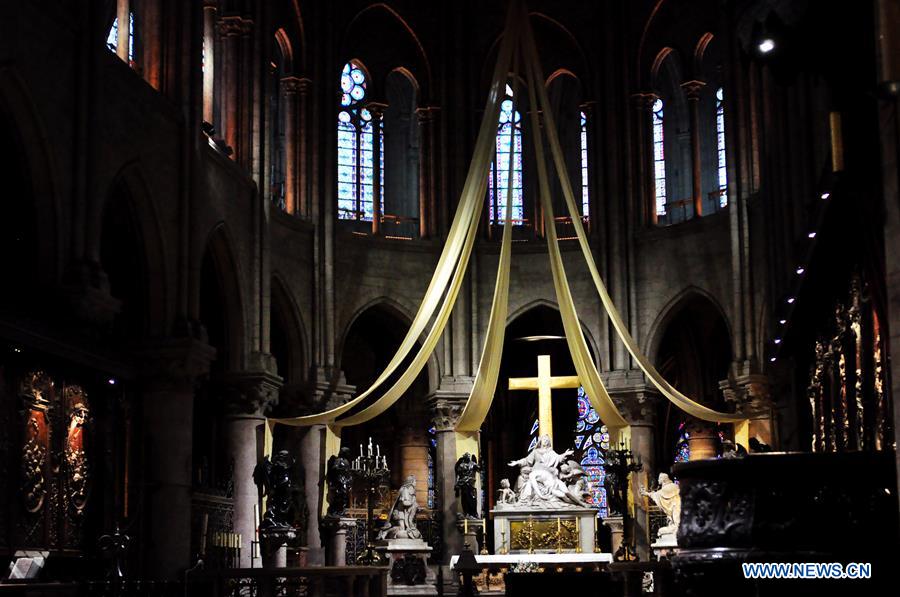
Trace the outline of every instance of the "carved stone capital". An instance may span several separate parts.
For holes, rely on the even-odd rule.
[[[426,107],[418,108],[415,110],[420,127],[432,124],[437,118],[439,116],[440,108],[431,106],[433,107]]]
[[[372,116],[373,120],[377,121],[382,119],[385,111],[388,107],[388,104],[381,102],[371,101],[366,104],[367,109],[368,109]]]
[[[253,21],[237,15],[221,16],[217,23],[218,30],[220,37],[228,37],[248,34],[252,31]]]
[[[690,80],[681,84],[681,86],[689,100],[699,100],[703,89],[706,85],[705,81],[695,80]]]
[[[288,95],[294,95],[300,90],[301,84],[301,79],[293,76],[287,76],[280,79],[280,88],[283,94]]]
[[[751,418],[755,415],[767,415],[773,407],[773,402],[770,390],[770,383],[767,376],[759,374],[747,374],[728,378],[719,382],[719,387],[722,391],[726,401],[735,403],[739,410]]]
[[[650,112],[654,103],[660,97],[653,93],[635,93],[630,96],[631,102],[635,109],[641,112]]]
[[[461,415],[470,394],[475,378],[466,376],[442,378],[439,388],[426,398],[430,410],[433,423],[437,431],[452,431]]]
[[[257,371],[232,374],[226,378],[226,388],[225,395],[227,412],[234,415],[257,415],[262,416],[272,407],[278,404],[279,392],[283,382],[282,378],[267,371]]]
[[[650,426],[655,425],[657,414],[657,406],[661,398],[655,388],[647,382],[642,372],[638,370],[614,370],[604,374],[604,380],[610,395],[622,415],[628,423],[633,425]]]
[[[193,386],[197,379],[208,373],[210,364],[215,359],[216,349],[194,338],[167,338],[146,345],[136,350],[143,367],[141,373],[151,386],[168,387]]]

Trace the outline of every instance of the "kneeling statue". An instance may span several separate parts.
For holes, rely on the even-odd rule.
[[[400,489],[397,497],[389,513],[388,520],[386,524],[379,533],[378,539],[421,539],[422,535],[416,526],[415,519],[418,508],[416,497],[416,481],[415,476],[409,475]]]
[[[663,512],[667,518],[667,525],[660,528],[658,534],[660,540],[667,536],[674,537],[677,533],[678,527],[680,523],[680,512],[681,508],[680,489],[678,485],[672,481],[666,473],[660,473],[658,478],[659,486],[657,490],[648,492],[645,488],[640,487],[640,495],[650,497],[653,501]]]

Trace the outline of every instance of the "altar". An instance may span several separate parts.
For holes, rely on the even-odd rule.
[[[577,555],[593,555],[597,520],[597,510],[592,508],[579,508],[551,509],[536,511],[532,508],[512,506],[491,510],[491,515],[494,521],[494,545],[498,554],[538,554],[557,553]]]

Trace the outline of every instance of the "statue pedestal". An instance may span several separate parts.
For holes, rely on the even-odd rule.
[[[320,526],[326,549],[325,556],[325,562],[327,566],[346,566],[346,547],[348,530],[355,527],[357,523],[356,518],[332,516],[328,515],[322,519]]]
[[[617,553],[623,542],[624,526],[623,517],[620,515],[605,517],[603,524],[609,528],[611,532],[611,551],[613,554]]]
[[[387,556],[390,571],[387,582],[387,595],[416,595],[437,596],[436,575],[433,569],[427,565],[427,560],[433,549],[421,539],[390,539],[378,548]]]
[[[494,546],[501,546],[505,543],[508,553],[569,553],[577,552],[594,553],[594,520],[598,511],[591,508],[541,509],[529,509],[513,506],[512,507],[490,510],[494,521]],[[557,538],[557,529],[561,529],[561,538]]]
[[[466,519],[462,516],[458,514],[457,523],[457,528],[463,536],[463,545],[468,544],[474,553],[479,553],[487,548],[486,541],[485,529],[482,528],[484,523],[483,519],[476,519],[470,518]],[[479,534],[483,539],[479,543]]]
[[[670,559],[677,551],[677,538],[675,533],[668,533],[658,537],[657,541],[651,544],[651,548],[658,559]]]
[[[263,568],[269,569],[284,568],[287,566],[287,544],[296,540],[296,531],[292,528],[271,528],[260,530],[262,560]]]

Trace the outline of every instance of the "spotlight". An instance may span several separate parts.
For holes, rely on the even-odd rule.
[[[764,37],[758,44],[758,49],[761,54],[767,54],[774,50],[775,46],[774,40],[769,37]]]
[[[780,325],[785,325],[787,322],[787,320],[785,319],[780,319],[779,322]]]
[[[796,300],[795,297],[790,297],[787,299],[787,303],[789,304],[793,304],[795,301]]]
[[[802,266],[798,266],[795,271],[797,275],[801,275],[805,272],[805,268]]]
[[[18,347],[14,347],[13,350],[14,353],[22,353],[22,349]]]
[[[770,362],[774,362],[776,361],[776,357],[774,356],[769,359]]]
[[[817,233],[814,231],[808,233],[808,238],[813,239],[815,238]]]
[[[109,378],[108,380],[108,384],[111,385],[116,385],[117,382],[116,381],[114,378]]]
[[[827,200],[830,196],[830,192],[826,191],[820,195],[820,196],[822,200]]]
[[[782,342],[782,339],[780,338],[775,338],[774,341],[775,344],[778,345]]]

